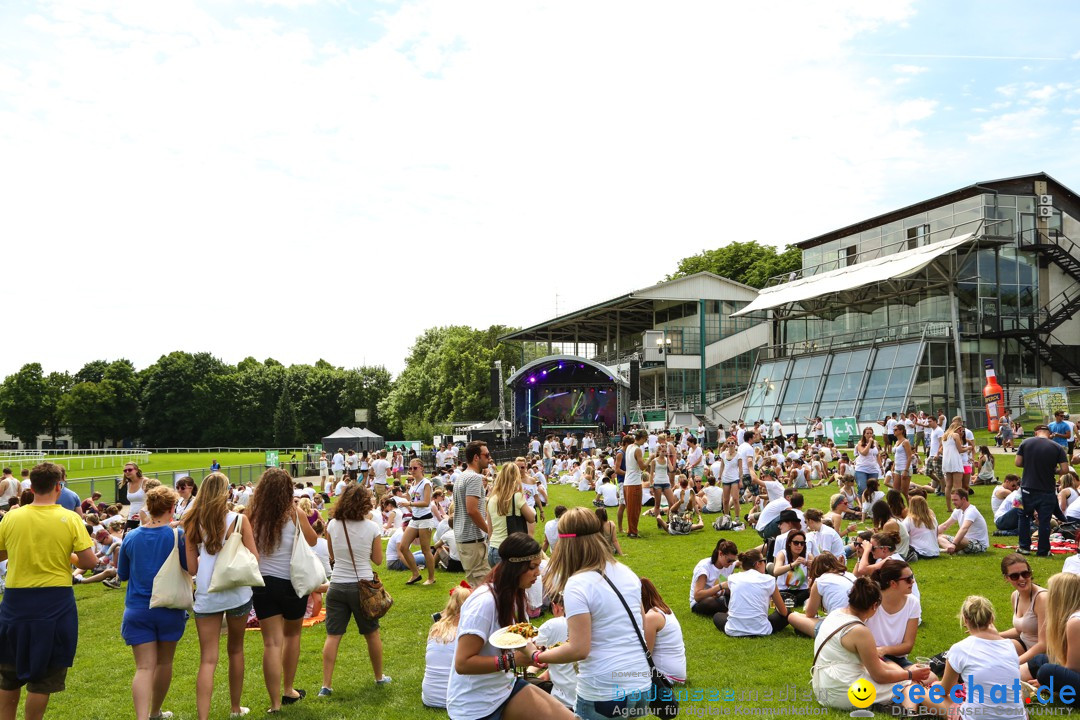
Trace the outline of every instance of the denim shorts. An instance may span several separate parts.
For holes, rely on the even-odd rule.
[[[517,694],[530,684],[521,678],[516,679],[509,695],[493,712],[477,720],[502,720],[504,710],[516,694]]]
[[[226,617],[233,617],[248,616],[252,608],[252,600],[249,601],[240,606],[223,611]],[[216,616],[221,614],[222,610],[216,612],[204,613],[194,612],[194,617],[197,619]]]

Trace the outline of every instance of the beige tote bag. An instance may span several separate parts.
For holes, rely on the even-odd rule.
[[[190,574],[182,567],[179,555],[178,544],[178,529],[173,527],[174,545],[172,550],[154,577],[152,588],[152,594],[149,605],[150,608],[165,608],[189,610],[193,610],[193,580]]]
[[[297,596],[303,597],[322,586],[327,580],[322,562],[318,559],[304,537],[298,519],[295,526],[296,532],[291,556],[290,571],[290,579]]]
[[[242,533],[238,530],[242,519],[238,516],[221,550],[217,555],[208,592],[219,592],[246,586],[262,588],[265,584],[260,572],[257,558],[242,543]]]

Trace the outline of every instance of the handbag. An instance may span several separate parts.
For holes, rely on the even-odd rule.
[[[304,539],[298,519],[296,519],[296,532],[291,556],[290,569],[290,579],[294,590],[299,597],[305,597],[327,582],[325,571],[321,561],[316,557],[312,549]]]
[[[178,529],[173,527],[174,546],[164,562],[155,575],[152,586],[152,593],[149,608],[165,608],[187,610],[193,610],[193,580],[190,574],[181,566],[178,547]]]
[[[527,533],[527,523],[524,517],[518,514],[515,501],[516,493],[511,499],[511,514],[505,518],[507,535],[515,533]]]
[[[217,554],[208,592],[218,592],[243,587],[264,587],[265,583],[260,572],[257,558],[242,544],[242,534],[237,530],[242,518],[238,516],[221,550]]]
[[[357,580],[360,606],[361,610],[368,619],[377,620],[384,616],[393,605],[393,600],[373,570],[373,580],[360,579],[358,573],[347,527],[344,521],[341,521],[351,560]]]
[[[623,596],[609,578],[604,573],[599,573],[615,593],[626,610],[642,648],[651,671],[652,692],[650,693],[649,706],[650,714],[665,718],[673,718],[679,715],[679,702],[674,693],[671,681],[656,668],[638,625],[637,620]]]

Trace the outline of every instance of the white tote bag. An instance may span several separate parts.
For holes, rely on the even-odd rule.
[[[290,566],[290,580],[297,595],[303,597],[322,586],[327,580],[324,567],[304,538],[300,528],[299,519],[297,521]]]
[[[149,605],[150,608],[165,608],[189,610],[193,610],[193,580],[190,574],[184,570],[181,564],[178,547],[178,529],[173,527],[174,545],[172,550],[154,577],[152,588],[152,594]]]
[[[220,552],[217,554],[208,592],[219,592],[240,587],[264,587],[265,583],[260,572],[257,558],[242,544],[242,533],[238,530],[242,519],[238,516]]]

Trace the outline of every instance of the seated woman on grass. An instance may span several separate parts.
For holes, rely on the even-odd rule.
[[[783,548],[777,552],[771,573],[777,578],[777,586],[788,607],[802,606],[807,600],[810,594],[809,565],[813,558],[807,549],[806,533],[800,529],[788,532]]]
[[[814,642],[814,657],[811,670],[813,692],[819,703],[825,706],[846,711],[853,709],[849,687],[860,681],[872,686],[881,705],[889,704],[895,685],[900,684],[905,690],[915,683],[922,683],[930,678],[930,667],[916,665],[904,670],[894,663],[883,660],[867,623],[879,609],[881,601],[881,591],[877,584],[868,578],[863,577],[856,580],[849,594],[848,606],[830,614],[820,622]],[[914,701],[905,700],[904,708],[915,708]]]
[[[732,574],[728,581],[730,596],[727,612],[717,612],[713,617],[715,628],[731,637],[757,637],[770,635],[783,629],[787,624],[788,610],[772,576],[765,573],[766,561],[758,549],[752,549],[737,556],[743,572]],[[770,613],[770,603],[775,609]]]
[[[789,614],[788,621],[796,631],[809,637],[814,637],[815,629],[822,619],[817,617],[819,610],[823,610],[826,615],[848,606],[848,596],[857,578],[847,570],[845,561],[829,552],[821,552],[810,564],[810,576],[813,581],[803,613],[793,612]]]

